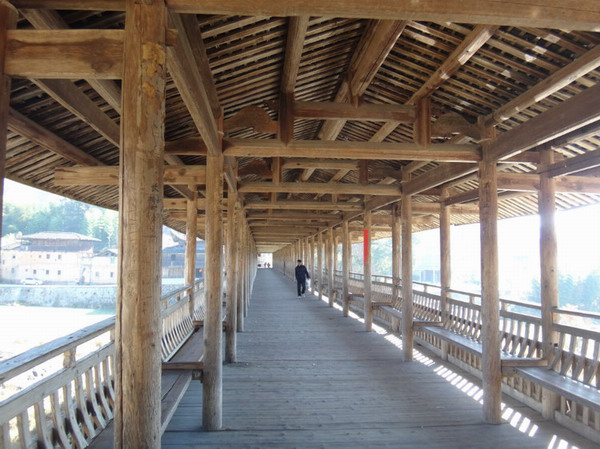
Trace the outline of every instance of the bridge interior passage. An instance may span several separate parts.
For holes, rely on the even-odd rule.
[[[259,269],[254,287],[245,332],[239,336],[237,363],[224,366],[224,403],[223,432],[203,432],[198,417],[201,413],[201,388],[197,382],[188,390],[163,436],[162,447],[166,449],[212,446],[223,447],[296,448],[410,448],[423,447],[435,449],[490,448],[516,449],[562,447],[593,448],[594,444],[570,431],[543,419],[538,413],[509,397],[503,399],[503,426],[488,425],[482,422],[480,404],[482,393],[480,380],[422,348],[415,352],[415,363],[403,363],[400,349],[401,341],[398,335],[376,326],[376,332],[368,333],[356,314],[351,320],[342,316],[341,307],[332,308],[312,294],[303,299],[297,299],[295,282],[275,270]]]

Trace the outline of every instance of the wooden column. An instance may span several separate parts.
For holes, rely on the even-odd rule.
[[[316,274],[314,268],[314,236],[310,236],[312,237],[309,237],[309,256],[308,260],[309,264],[307,267],[311,277],[313,277],[313,281],[316,279]],[[310,291],[314,294],[315,290],[315,283],[311,282],[311,287]]]
[[[402,349],[404,362],[412,361],[413,357],[413,299],[412,276],[412,204],[410,195],[402,194],[401,208],[402,256],[402,319],[401,326],[403,350]]]
[[[373,314],[372,307],[372,275],[371,238],[372,216],[371,211],[365,211],[363,224],[364,230],[363,234],[364,244],[364,279],[363,283],[364,289],[364,310],[365,330],[369,333],[372,329]]]
[[[166,59],[165,54],[166,8],[163,0],[144,3],[127,0],[124,45],[124,59],[130,63],[124,65],[122,95],[119,212],[119,260],[116,320],[116,390],[114,443],[117,449],[146,448],[160,448],[161,372],[161,323],[160,318],[163,180]]]
[[[448,319],[448,295],[451,284],[451,232],[450,209],[444,202],[448,195],[448,190],[443,188],[440,206],[440,282],[441,286],[440,293],[440,300],[441,320],[445,326]],[[447,360],[448,352],[448,343],[442,340],[441,349],[441,355],[443,360]]]
[[[246,249],[244,243],[244,237],[245,223],[243,223],[243,212],[240,208],[237,213],[238,217],[237,223],[240,228],[238,234],[238,242],[239,248],[237,256],[236,270],[238,273],[236,285],[238,289],[237,294],[236,308],[237,332],[244,332],[244,298],[245,294],[244,281],[244,262],[243,260],[246,256]]]
[[[236,193],[229,189],[227,203],[227,216],[228,220],[227,227],[227,243],[226,247],[227,255],[227,266],[226,270],[227,274],[226,315],[225,357],[226,363],[234,363],[236,360],[237,332],[237,302],[238,276],[237,269],[238,249],[238,234],[239,224],[236,219],[237,215],[236,210]]]
[[[203,386],[203,429],[210,431],[219,430],[222,425],[222,276],[223,262],[222,258],[223,236],[222,227],[223,223],[221,206],[223,185],[223,155],[214,156],[207,155],[206,183],[206,260],[205,277],[206,314],[204,326],[204,357]]]
[[[327,244],[327,252],[328,258],[327,262],[328,278],[329,289],[328,290],[328,303],[330,307],[333,307],[334,301],[334,283],[335,279],[334,250],[335,249],[333,228],[331,227],[328,232]]]
[[[349,230],[349,225],[348,221],[343,221],[342,226],[343,235],[342,240],[342,295],[343,317],[349,317],[349,285],[351,250],[351,244]]]
[[[3,205],[3,191],[5,174],[7,139],[7,127],[11,87],[11,77],[4,75],[4,65],[7,40],[7,30],[15,28],[18,15],[17,10],[9,2],[0,2],[0,211],[2,211]],[[0,236],[2,229],[2,214],[0,214]]]
[[[483,346],[482,364],[483,386],[483,408],[484,420],[489,423],[496,424],[501,422],[501,370],[499,318],[498,259],[497,224],[498,210],[496,162],[488,157],[487,143],[483,143],[483,160],[480,164],[479,173],[481,256],[482,314],[482,331],[481,335]],[[481,137],[493,137],[493,129],[484,128]]]
[[[194,319],[195,304],[193,288],[195,282],[196,262],[197,236],[197,221],[198,216],[197,211],[197,190],[195,186],[191,189],[192,193],[192,198],[187,201],[186,241],[185,254],[184,276],[185,286],[192,286],[189,307],[190,316]]]
[[[323,285],[324,281],[323,270],[323,233],[319,231],[318,235],[317,246],[317,262],[318,284],[319,288],[318,295],[319,300],[322,300],[323,292]]]
[[[401,232],[402,228],[401,223],[400,206],[397,202],[393,207],[392,214],[392,280],[393,284],[392,291],[394,302],[398,301],[400,294],[399,286],[401,281]],[[398,319],[392,318],[392,330],[398,330],[400,324]]]
[[[557,334],[554,330],[554,308],[558,307],[559,301],[557,256],[557,240],[555,224],[555,213],[556,209],[555,198],[555,180],[542,173],[540,177],[540,188],[538,200],[538,206],[540,218],[540,252],[541,274],[540,291],[542,310],[542,325],[543,357],[550,360],[552,356],[555,344],[558,343]],[[542,415],[547,419],[554,419],[554,411],[560,406],[560,399],[557,394],[544,388],[542,392]],[[549,149],[542,149],[541,154],[541,165],[542,169],[553,163],[553,152]]]

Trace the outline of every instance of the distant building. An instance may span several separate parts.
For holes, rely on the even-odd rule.
[[[90,270],[90,264],[94,249],[94,245],[99,239],[72,232],[41,232],[22,237],[20,242],[15,243],[2,250],[1,277],[3,281],[16,282],[26,278],[35,278],[47,283],[81,283],[86,276],[86,270]]]
[[[90,268],[88,271],[89,276],[85,278],[86,283],[93,284],[117,284],[118,265],[117,263],[118,253],[116,248],[112,249],[106,249],[94,255],[91,259]]]
[[[185,236],[176,232],[172,231],[167,234],[163,234],[162,265],[162,278],[184,278],[185,254]],[[196,278],[203,278],[205,262],[205,244],[204,240],[197,241],[196,260]]]

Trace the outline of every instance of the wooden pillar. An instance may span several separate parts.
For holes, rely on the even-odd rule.
[[[368,332],[372,331],[373,312],[372,309],[372,274],[371,239],[372,217],[372,211],[365,211],[363,223],[364,230],[363,234],[364,244],[364,279],[363,283],[364,289],[364,310],[365,330]]]
[[[225,361],[233,364],[236,360],[237,334],[237,291],[238,275],[237,271],[238,247],[238,234],[239,224],[236,219],[237,215],[236,210],[236,193],[229,189],[227,203],[227,216],[228,220],[227,227],[227,243],[226,247],[227,255],[227,268],[226,321],[225,352]]]
[[[314,268],[314,236],[310,236],[312,237],[309,237],[309,254],[308,261],[309,265],[307,267],[310,274],[314,279],[312,280],[316,279],[316,274]],[[315,282],[311,282],[311,287],[310,291],[314,294],[315,290]]]
[[[197,237],[197,221],[198,216],[197,211],[197,190],[194,185],[192,189],[192,198],[187,201],[186,241],[185,254],[184,276],[185,286],[192,286],[190,298],[189,309],[190,316],[194,319],[195,304],[193,288],[195,283],[196,261]]]
[[[319,300],[322,300],[323,292],[323,285],[324,281],[323,270],[323,233],[319,231],[317,242],[317,262],[318,284],[319,289],[318,294]]]
[[[400,206],[397,202],[393,207],[392,214],[392,281],[393,285],[392,290],[392,295],[395,303],[398,301],[400,294],[400,290],[399,288],[401,280],[401,231],[402,227],[401,225]],[[393,330],[398,330],[400,324],[398,319],[392,317],[391,321]]]
[[[540,218],[540,260],[541,266],[540,291],[542,310],[542,327],[543,357],[549,361],[552,357],[554,347],[557,342],[557,334],[554,330],[554,308],[558,307],[559,301],[557,256],[557,239],[555,225],[555,213],[556,209],[555,198],[555,180],[542,173],[540,177],[540,188],[538,200],[538,206]],[[554,419],[554,413],[561,403],[559,395],[544,388],[542,392],[542,416],[547,419]],[[553,153],[551,149],[544,149],[540,152],[542,169],[553,163]]]
[[[500,346],[499,318],[498,255],[497,229],[498,209],[496,161],[489,159],[486,142],[483,146],[483,160],[480,164],[479,172],[481,256],[482,314],[482,335],[483,351],[482,360],[483,408],[484,420],[488,423],[497,424],[501,423],[501,369]],[[484,128],[482,133],[483,137],[493,138],[493,129]]]
[[[9,2],[0,2],[0,211],[2,211],[3,205],[3,191],[5,174],[7,141],[7,127],[11,88],[11,77],[4,75],[4,67],[7,38],[7,30],[16,28],[16,22],[18,15],[17,10]],[[2,214],[0,214],[0,236],[2,229]]]
[[[332,226],[328,231],[327,248],[327,253],[328,257],[327,261],[328,279],[328,283],[329,287],[328,292],[328,303],[330,307],[333,307],[334,301],[334,295],[335,269],[335,258],[334,254],[335,246],[335,241],[334,234]]]
[[[206,313],[204,328],[204,357],[203,386],[203,426],[205,430],[212,431],[221,429],[222,423],[222,293],[223,250],[222,213],[221,207],[223,188],[223,155],[207,155],[206,184],[206,266],[205,271],[206,279],[205,283]]]
[[[130,63],[124,65],[122,96],[119,211],[119,260],[116,320],[116,391],[114,444],[117,449],[146,448],[160,448],[161,411],[161,324],[160,320],[162,225],[166,59],[165,55],[166,11],[164,1],[158,0],[151,3],[140,3],[134,0],[127,0],[124,45],[124,59]]]
[[[413,360],[413,298],[412,275],[412,204],[410,195],[402,194],[401,208],[402,256],[402,319],[401,326],[403,350],[403,359],[406,363]]]
[[[349,317],[349,285],[351,250],[351,244],[349,230],[349,225],[348,221],[343,221],[342,226],[343,235],[342,240],[342,297],[343,317]]]
[[[238,242],[239,248],[237,256],[237,265],[236,270],[238,274],[236,283],[238,288],[236,306],[237,332],[244,332],[244,309],[245,295],[244,276],[245,278],[244,269],[244,259],[246,256],[246,250],[244,242],[245,224],[242,220],[244,218],[241,208],[238,212],[238,225],[240,228],[238,235]]]
[[[446,325],[448,318],[448,296],[451,285],[451,231],[450,208],[443,202],[448,196],[448,190],[443,188],[440,206],[440,283],[441,287],[440,292],[440,317],[443,324]],[[447,360],[448,352],[448,343],[442,340],[441,351],[442,360]]]

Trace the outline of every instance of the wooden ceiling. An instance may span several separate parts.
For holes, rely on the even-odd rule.
[[[169,49],[166,116],[165,223],[183,229],[184,201],[194,184],[202,190],[206,152],[213,151],[217,137],[206,125],[207,116],[223,113],[224,153],[229,161],[259,251],[271,251],[347,218],[357,228],[364,207],[375,209],[376,236],[389,232],[389,205],[398,199],[402,188],[414,195],[415,231],[437,227],[440,195],[453,205],[452,222],[458,224],[478,222],[477,160],[481,160],[482,126],[495,126],[497,135],[489,145],[499,161],[500,214],[501,218],[537,213],[536,183],[542,170],[557,178],[557,207],[564,209],[600,202],[600,25],[600,12],[595,1],[524,1],[516,8],[511,2],[350,0],[344,2],[302,1],[216,1],[168,0],[174,41],[186,35],[190,47],[173,44]],[[103,47],[91,46],[87,60],[88,80],[79,67],[71,69],[68,51],[46,55],[54,62],[47,73],[38,73],[33,59],[18,58],[25,34],[15,35],[7,71],[13,71],[7,157],[7,178],[114,210],[118,207],[117,167],[119,158],[120,83],[118,75],[120,61],[109,58],[118,50],[118,33],[125,25],[124,2],[117,0],[14,0],[20,14],[17,31],[48,30],[42,38],[50,40],[61,29],[83,30],[94,39],[102,39]],[[541,167],[539,151],[550,147],[556,156],[554,165]],[[198,67],[178,65],[186,48]],[[199,78],[204,90],[185,82],[191,75]]]

